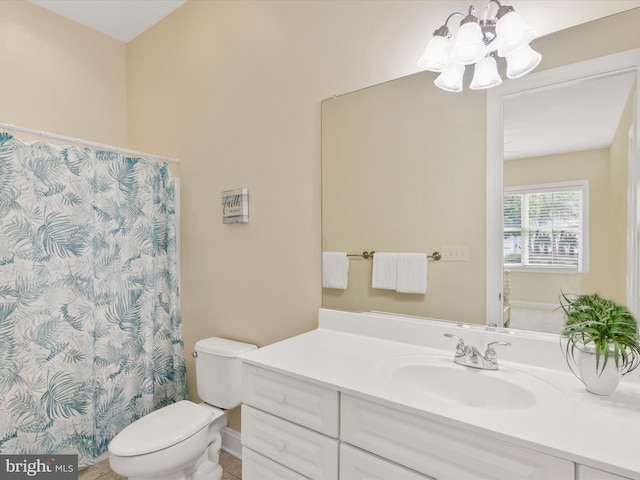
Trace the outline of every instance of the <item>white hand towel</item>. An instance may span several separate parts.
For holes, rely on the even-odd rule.
[[[428,262],[426,253],[399,253],[397,261],[397,285],[396,290],[401,293],[425,294],[427,285],[427,270]]]
[[[397,280],[397,265],[398,253],[376,252],[373,256],[372,285],[373,288],[381,289],[396,290]]]
[[[348,284],[348,280],[349,260],[346,252],[323,252],[323,270],[322,274],[323,282],[323,288],[346,289]]]

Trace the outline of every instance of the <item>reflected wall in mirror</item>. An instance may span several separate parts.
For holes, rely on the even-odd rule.
[[[502,95],[503,139],[503,185],[504,317],[504,324],[512,328],[561,334],[564,321],[562,310],[558,308],[558,293],[597,293],[626,305],[627,211],[628,165],[636,86],[636,66],[620,71],[616,64],[613,72],[577,79],[573,76],[580,70],[571,71],[571,80],[559,82],[547,75],[553,84]]]
[[[433,86],[431,72],[426,72],[409,76],[324,101],[322,105],[322,251],[348,252],[354,254],[372,250],[380,252],[422,252],[426,255],[449,245],[469,247],[470,258],[468,262],[429,261],[428,266],[426,295],[400,293],[390,290],[372,289],[372,260],[350,256],[348,283],[346,290],[323,288],[323,307],[366,311],[373,310],[475,323],[484,322],[485,190],[484,186],[486,137],[485,96],[468,92],[452,95]]]
[[[502,239],[502,128],[497,145],[487,144],[487,129],[491,130],[492,119],[487,120],[487,97],[485,92],[468,91],[458,94],[443,92],[433,86],[434,73],[424,72],[324,101],[322,107],[322,194],[323,250],[359,253],[365,250],[431,252],[447,245],[469,246],[469,262],[429,262],[427,295],[408,295],[371,288],[371,261],[353,257],[350,262],[349,281],[347,290],[323,289],[323,307],[364,311],[375,310],[472,323],[502,323],[502,317]],[[626,12],[537,39],[532,46],[544,56],[538,70],[547,70],[597,57],[640,47],[640,35],[613,36],[611,32],[633,32],[640,19],[640,8]],[[594,258],[599,252],[591,245],[590,271],[605,260]],[[488,163],[498,158],[500,174],[485,169]],[[498,203],[484,200],[497,188]],[[513,85],[537,73],[504,84]]]

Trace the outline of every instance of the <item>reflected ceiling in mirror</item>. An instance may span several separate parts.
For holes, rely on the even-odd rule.
[[[636,75],[632,71],[622,73],[572,81],[520,95],[513,95],[505,98],[503,106],[504,130],[504,160],[538,157],[554,154],[591,150],[610,147]]]

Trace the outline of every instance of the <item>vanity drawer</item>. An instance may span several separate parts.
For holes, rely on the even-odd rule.
[[[307,480],[305,477],[243,446],[242,453],[242,478],[245,480]]]
[[[338,479],[338,440],[326,436],[297,425],[246,405],[242,405],[241,415],[242,429],[241,433],[242,445],[251,449],[311,479],[324,480]]]
[[[434,480],[434,479],[407,469],[361,450],[343,443],[340,447],[340,478],[346,480]]]
[[[339,407],[338,392],[307,382],[247,364],[242,365],[242,402],[328,435],[337,438],[339,425],[338,417]]]
[[[624,477],[614,474],[593,468],[578,464],[577,467],[577,472],[576,479],[579,480],[629,480],[628,477]]]
[[[341,406],[341,440],[441,480],[504,479],[574,480],[574,463],[568,461],[515,446],[476,434],[466,432],[402,411],[347,395],[342,395]]]

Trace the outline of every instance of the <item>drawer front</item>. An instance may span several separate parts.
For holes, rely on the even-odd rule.
[[[574,480],[574,464],[568,461],[453,428],[421,417],[343,394],[341,402],[341,440],[352,444],[440,480],[505,479]]]
[[[242,478],[245,480],[309,480],[301,475],[251,450],[243,447],[242,452]]]
[[[629,480],[628,477],[624,477],[614,474],[582,465],[578,464],[577,467],[577,480]]]
[[[241,433],[242,445],[279,463],[311,479],[324,480],[338,479],[338,440],[323,435],[256,409],[246,405],[242,405],[241,415],[242,429]]]
[[[434,480],[434,479],[409,470],[351,446],[345,444],[341,444],[340,449],[340,478],[346,480]]]
[[[339,423],[338,417],[339,407],[338,392],[307,382],[247,364],[243,364],[242,371],[242,402],[333,437],[337,439]]]

